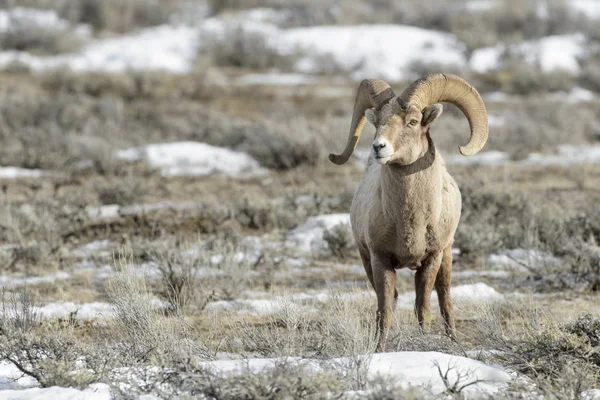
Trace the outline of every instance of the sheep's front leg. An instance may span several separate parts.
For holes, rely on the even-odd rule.
[[[373,257],[373,280],[378,302],[377,318],[378,340],[376,351],[380,352],[384,351],[386,340],[391,324],[393,312],[397,296],[396,285],[396,271],[388,263],[384,263]]]
[[[450,292],[451,282],[452,260],[452,249],[449,245],[443,252],[441,263],[441,266],[436,277],[435,286],[438,298],[441,313],[444,319],[446,334],[451,338],[455,339],[455,327],[453,313],[453,304]]]
[[[440,267],[441,257],[441,252],[427,257],[422,263],[420,268],[416,271],[415,280],[415,289],[416,295],[415,312],[422,332],[427,332],[431,319],[431,295],[438,271]]]

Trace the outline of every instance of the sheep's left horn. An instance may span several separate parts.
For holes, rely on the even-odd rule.
[[[365,111],[369,108],[376,107],[374,108],[379,109],[386,103],[395,96],[395,95],[389,84],[382,80],[372,79],[362,81],[358,89],[354,107],[352,121],[346,147],[344,151],[339,155],[333,154],[329,154],[329,160],[337,165],[341,165],[347,162],[357,145],[366,122]]]
[[[477,90],[467,82],[458,76],[450,74],[433,74],[416,81],[407,88],[398,98],[400,105],[405,107],[409,104],[414,104],[421,110],[430,105],[440,102],[448,102],[457,106],[463,113],[469,121],[471,132],[470,140],[466,145],[459,147],[461,153],[466,156],[475,154],[483,148],[488,138],[488,121],[486,108],[482,99]]]

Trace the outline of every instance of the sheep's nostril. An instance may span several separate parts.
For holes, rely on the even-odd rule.
[[[386,146],[386,143],[385,142],[379,143],[377,143],[373,144],[373,147],[375,151],[379,151],[380,150]]]

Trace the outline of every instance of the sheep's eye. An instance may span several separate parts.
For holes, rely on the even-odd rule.
[[[418,121],[414,119],[410,121],[409,124],[409,125],[414,126],[416,126],[418,123]]]

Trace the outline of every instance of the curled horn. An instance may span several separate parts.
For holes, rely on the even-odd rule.
[[[346,146],[344,150],[340,155],[332,154],[329,155],[329,160],[335,164],[340,165],[346,163],[352,154],[359,140],[366,122],[365,111],[369,108],[376,107],[374,108],[379,109],[386,103],[395,96],[395,95],[389,84],[382,80],[372,79],[361,81],[357,93],[350,130]]]
[[[440,102],[447,102],[455,105],[461,110],[468,120],[470,127],[471,133],[469,142],[464,146],[459,146],[460,153],[466,156],[475,154],[481,150],[488,138],[488,123],[487,112],[482,99],[477,90],[460,77],[450,74],[433,74],[412,83],[397,99],[401,107],[405,107],[412,103],[421,110],[430,105]]]

